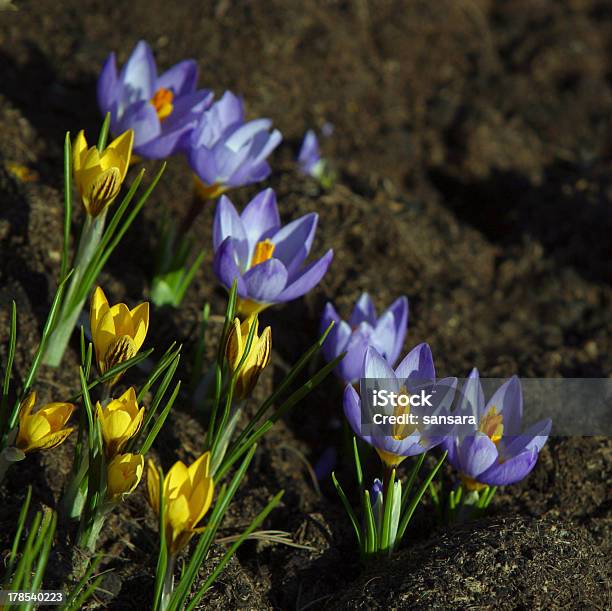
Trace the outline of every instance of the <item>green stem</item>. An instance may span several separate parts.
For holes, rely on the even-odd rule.
[[[76,294],[80,287],[85,272],[96,251],[101,239],[105,224],[106,210],[97,217],[93,218],[87,215],[82,231],[78,249],[74,262],[74,270],[67,293],[64,299],[57,324],[48,340],[43,363],[56,368],[60,364],[68,343],[84,304],[85,298],[77,303],[73,303]]]
[[[93,554],[95,551],[97,541],[100,533],[105,522],[106,516],[104,511],[97,511],[91,522],[79,535],[78,546]]]

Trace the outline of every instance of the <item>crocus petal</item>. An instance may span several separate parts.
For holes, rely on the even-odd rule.
[[[226,146],[236,153],[241,148],[257,134],[262,131],[267,130],[271,127],[272,122],[268,119],[256,119],[240,126],[226,139]]]
[[[111,53],[106,60],[97,81],[97,97],[98,105],[102,113],[110,112],[113,108],[116,100],[117,92],[117,71],[115,53]]]
[[[345,348],[346,354],[344,358],[339,365],[339,372],[343,380],[347,382],[354,383],[358,381],[363,375],[364,361],[367,348],[369,344],[366,338],[361,335],[356,336],[354,333],[350,338]],[[350,330],[348,324],[343,322],[343,324]]]
[[[543,447],[547,440],[552,426],[552,422],[549,418],[536,423],[530,427],[523,433],[517,436],[512,436],[507,438],[505,433],[503,439],[503,457],[514,456],[525,450],[529,450],[536,449],[538,452]]]
[[[425,383],[435,381],[435,370],[433,362],[433,357],[429,345],[425,343],[421,343],[411,350],[394,371],[401,385],[405,385],[409,390],[411,385],[421,386]]]
[[[186,128],[193,129],[197,121],[212,101],[214,93],[208,90],[201,90],[183,95],[174,99],[173,104],[173,110],[171,114],[165,118],[161,125],[162,133],[181,131]]]
[[[319,162],[320,158],[319,148],[317,138],[313,130],[308,130],[305,135],[298,157],[298,163],[302,172],[306,174],[310,174],[314,165]]]
[[[147,43],[143,41],[139,41],[121,71],[120,80],[123,85],[122,102],[127,105],[139,100],[145,100],[148,102],[154,94],[154,86],[156,82],[157,73],[155,63],[151,49]]]
[[[396,391],[399,389],[396,378],[396,374],[386,360],[380,355],[376,349],[371,346],[369,346],[366,351],[364,363],[364,372],[363,377],[371,379],[386,380],[392,380],[392,387],[387,390]]]
[[[134,130],[134,149],[136,153],[139,153],[138,147],[158,137],[161,132],[160,122],[155,109],[148,101],[141,101],[130,106],[113,127],[113,131],[117,133],[122,133],[129,129]]]
[[[498,457],[498,452],[496,447],[489,437],[481,433],[476,433],[465,438],[458,449],[458,457],[461,471],[470,477],[475,478],[488,469],[491,465],[495,463]]]
[[[364,292],[357,301],[352,312],[348,322],[351,327],[355,327],[364,321],[369,323],[373,328],[376,324],[377,319],[376,314],[376,310],[372,300],[368,293]]]
[[[234,279],[237,279],[237,290],[239,295],[244,298],[248,297],[245,283],[236,262],[237,257],[234,245],[234,240],[228,236],[216,251],[213,262],[213,269],[220,282],[229,290],[232,286]]]
[[[343,399],[343,406],[345,415],[351,427],[356,435],[363,438],[361,424],[362,415],[361,412],[361,402],[357,391],[348,383],[344,390]]]
[[[503,415],[504,435],[518,435],[520,432],[521,423],[523,412],[523,401],[521,385],[517,376],[513,376],[498,388],[489,401],[484,411],[486,414],[491,407],[496,407],[498,412]]]
[[[351,335],[351,330],[347,323],[341,320],[334,307],[331,303],[327,303],[322,314],[320,326],[320,334],[324,333],[331,323],[335,323],[328,335],[323,345],[323,351],[327,360],[331,360],[343,351]]]
[[[384,357],[391,363],[390,355],[392,354],[395,344],[395,330],[396,330],[394,317],[391,312],[387,312],[382,316],[380,317],[372,334],[371,338],[371,342]]]
[[[270,237],[274,233],[280,228],[280,220],[275,193],[270,187],[258,193],[247,205],[241,215],[241,219],[248,239],[249,247],[249,261],[253,254],[256,243]],[[276,258],[280,258],[277,253],[275,253]]]
[[[464,382],[458,402],[457,414],[463,416],[473,416],[478,424],[481,417],[484,412],[485,402],[483,391],[478,371],[475,367],[470,373]]]
[[[407,330],[409,311],[409,306],[407,298],[403,296],[393,302],[387,311],[393,314],[395,325],[395,339],[393,349],[388,356],[388,359],[391,364],[395,364],[401,353]]]
[[[224,126],[231,126],[240,123],[244,121],[244,113],[243,104],[241,98],[237,96],[230,91],[226,91],[224,94],[214,106],[217,115],[216,119]]]
[[[275,258],[271,258],[253,267],[246,272],[243,277],[246,286],[248,297],[253,300],[258,302],[265,303],[273,302],[286,285],[288,276],[286,268],[281,261]]]
[[[509,485],[520,481],[530,473],[536,464],[538,456],[538,451],[534,448],[525,451],[503,462],[495,464],[477,478],[479,481],[486,484],[496,486]]]
[[[216,207],[213,228],[213,247],[215,251],[219,248],[222,242],[228,237],[232,237],[239,265],[245,269],[250,262],[247,237],[244,224],[232,202],[227,196],[222,195]]]
[[[278,295],[277,301],[283,302],[298,298],[308,292],[317,285],[325,274],[333,258],[333,250],[330,249],[325,255],[302,270],[299,276],[293,280],[293,282],[287,286],[283,292]]]
[[[207,185],[213,185],[217,180],[219,173],[217,166],[217,162],[213,151],[204,147],[195,147],[193,146],[189,149],[188,156],[190,166],[196,175]]]
[[[319,216],[315,213],[310,213],[288,224],[277,232],[271,240],[275,245],[274,256],[282,261],[285,265],[289,273],[289,277],[293,279],[295,275],[308,255],[312,246]]]
[[[163,88],[171,90],[175,96],[181,96],[195,91],[198,74],[198,70],[197,63],[193,60],[183,60],[173,66],[161,75],[157,80],[156,85],[156,89]]]

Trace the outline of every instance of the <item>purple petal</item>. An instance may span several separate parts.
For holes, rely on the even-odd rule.
[[[248,254],[248,244],[245,229],[242,221],[236,209],[231,201],[227,196],[223,195],[219,200],[216,207],[213,225],[213,247],[215,252],[226,239],[231,236],[237,257],[236,262],[242,270],[247,268],[249,263]]]
[[[367,348],[364,362],[363,377],[370,379],[383,380],[392,380],[391,384],[388,390],[395,391],[399,390],[399,384],[397,384],[395,372],[393,370],[386,360],[380,355],[376,349],[371,346]]]
[[[524,433],[517,436],[513,436],[507,437],[504,430],[503,444],[504,442],[503,453],[504,457],[514,456],[525,450],[530,450],[535,449],[538,451],[543,447],[547,440],[552,426],[552,422],[549,418],[536,423],[527,429]]]
[[[151,49],[147,43],[143,41],[139,41],[130,56],[127,62],[122,69],[119,78],[123,86],[122,98],[121,103],[126,106],[137,101],[149,101],[155,92],[154,88],[157,78],[156,66]]]
[[[427,382],[431,382],[435,380],[435,370],[433,362],[433,357],[429,345],[425,343],[421,343],[411,350],[394,371],[401,385],[406,385],[408,389],[413,384],[422,385]]]
[[[520,432],[523,409],[523,401],[521,385],[517,376],[513,376],[498,388],[489,401],[484,411],[486,414],[491,407],[496,407],[498,413],[503,415],[504,436],[509,435],[518,435]]]
[[[123,115],[119,118],[116,128],[117,133],[122,133],[129,129],[134,129],[134,142],[133,147],[135,153],[140,154],[138,147],[158,137],[161,132],[160,122],[154,107],[147,101],[142,101],[131,105]]]
[[[484,412],[485,403],[483,390],[480,381],[478,369],[474,368],[470,373],[464,382],[458,402],[457,415],[474,416],[478,424]]]
[[[97,83],[97,97],[98,105],[102,113],[110,112],[114,106],[118,92],[117,81],[117,71],[115,54],[111,53],[106,60],[99,76]]]
[[[187,124],[193,129],[198,120],[201,115],[211,103],[214,94],[208,90],[201,90],[191,93],[175,98],[173,104],[173,111],[162,123],[162,131],[167,132],[183,129]]]
[[[351,334],[350,327],[340,319],[335,309],[331,303],[327,303],[322,314],[320,326],[320,333],[325,332],[331,322],[335,323],[323,344],[323,355],[328,362],[332,360],[342,352],[347,344]]]
[[[271,126],[272,122],[268,119],[256,119],[238,127],[226,140],[226,145],[235,152],[244,146],[260,132],[265,131],[267,136],[267,131]]]
[[[212,150],[202,147],[197,148],[192,146],[189,150],[188,155],[189,165],[194,172],[202,181],[208,185],[214,184],[219,173],[218,171],[214,152]]]
[[[348,321],[351,327],[355,327],[364,321],[368,323],[373,327],[375,326],[377,320],[375,307],[368,293],[364,292],[360,297],[356,303]]]
[[[236,256],[233,239],[229,236],[220,246],[216,251],[213,262],[213,270],[219,280],[228,290],[231,289],[234,279],[237,279],[237,291],[240,297],[247,298],[248,296],[245,282],[236,263]]]
[[[244,121],[244,112],[242,100],[231,92],[227,90],[217,103],[212,107],[216,109],[216,119],[225,127],[241,123]]]
[[[310,213],[288,224],[282,228],[273,236],[272,240],[275,245],[274,256],[282,261],[286,266],[291,279],[293,278],[310,252],[316,230],[318,219],[317,213]]]
[[[280,226],[280,219],[278,211],[275,192],[269,188],[258,193],[248,204],[243,211],[241,215],[242,222],[245,229],[249,247],[249,260],[252,258],[256,244],[272,235]],[[282,259],[275,251],[276,258]]]
[[[175,96],[180,96],[194,92],[196,87],[198,72],[197,63],[193,60],[183,60],[170,68],[159,77],[156,84],[157,89],[164,88],[172,91]]]
[[[361,400],[356,390],[348,383],[344,390],[343,399],[343,407],[345,415],[351,427],[355,434],[363,439],[369,440],[369,437],[364,436],[362,433],[361,421],[362,417],[361,410]]]
[[[285,267],[282,262],[275,258],[271,258],[249,269],[244,275],[244,280],[246,285],[249,298],[262,303],[269,303],[277,301],[278,294],[284,289],[286,284],[288,275]]]
[[[325,274],[333,258],[333,250],[330,249],[325,255],[318,260],[312,263],[302,270],[300,275],[289,284],[278,297],[277,300],[284,302],[300,297],[308,292],[317,285]]]
[[[308,130],[305,135],[298,157],[298,163],[302,172],[305,174],[310,175],[314,166],[320,161],[319,145],[318,144],[317,138],[313,130]]]
[[[395,340],[393,348],[388,357],[389,362],[393,365],[395,364],[401,353],[407,330],[409,311],[409,306],[407,298],[403,296],[393,302],[387,311],[393,313],[395,324]]]
[[[346,346],[337,353],[339,353],[346,349],[346,354],[344,358],[338,366],[338,372],[342,379],[349,383],[354,383],[358,382],[360,378],[364,377],[364,361],[366,352],[369,344],[363,336],[350,335],[350,328],[346,322],[341,323],[342,327],[349,331],[349,337]]]
[[[458,458],[461,472],[473,478],[477,478],[482,473],[495,463],[498,457],[498,452],[495,445],[488,436],[481,433],[465,437],[458,449]]]
[[[395,343],[395,334],[396,330],[395,321],[392,312],[387,312],[382,316],[380,317],[371,337],[371,343],[379,352],[385,358],[392,364],[391,358],[389,358],[393,351]],[[369,323],[361,323],[366,325]]]
[[[538,455],[538,451],[535,448],[525,451],[503,462],[495,464],[479,476],[478,480],[483,483],[495,486],[509,485],[518,482],[528,475],[533,469],[537,461]]]

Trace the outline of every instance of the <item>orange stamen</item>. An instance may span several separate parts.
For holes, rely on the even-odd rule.
[[[270,259],[275,249],[275,245],[268,239],[264,239],[266,240],[261,241],[256,244],[254,253],[252,259],[251,263],[251,267],[257,265],[266,261]]]
[[[172,91],[162,87],[156,91],[154,95],[151,99],[151,103],[154,107],[161,122],[168,117],[173,111],[173,101],[174,95]]]

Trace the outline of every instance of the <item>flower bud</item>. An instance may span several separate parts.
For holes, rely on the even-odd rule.
[[[107,469],[107,497],[112,501],[120,501],[126,496],[133,492],[141,480],[144,467],[144,457],[140,454],[124,454],[115,456],[108,464]]]
[[[268,365],[271,355],[271,327],[266,327],[260,337],[258,333],[258,321],[257,316],[251,316],[241,323],[238,318],[235,319],[226,344],[226,355],[231,373],[235,373],[245,353],[248,336],[254,325],[255,329],[250,349],[238,374],[235,389],[235,398],[244,399],[251,395],[262,371]]]
[[[88,147],[86,139],[83,131],[79,132],[74,146],[73,161],[74,179],[88,215],[95,218],[103,212],[114,200],[118,194],[130,163],[134,134],[133,130],[127,130],[102,151],[98,150],[97,146]]]
[[[53,448],[61,444],[72,432],[74,428],[65,426],[74,410],[74,405],[69,403],[48,403],[32,414],[36,399],[36,393],[32,392],[19,407],[19,429],[15,446],[25,453]]]

